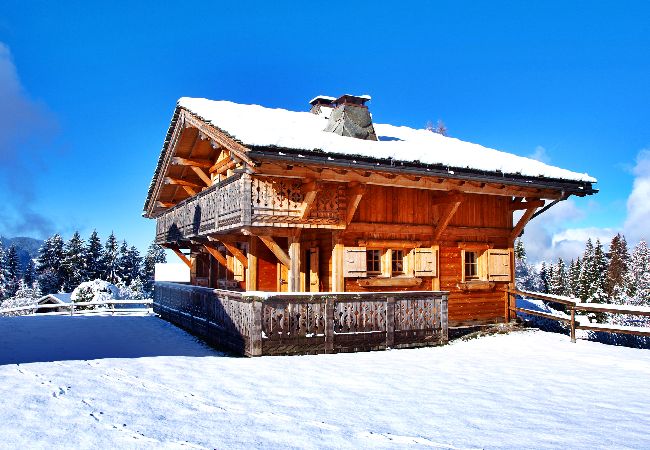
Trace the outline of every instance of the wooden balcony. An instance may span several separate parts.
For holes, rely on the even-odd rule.
[[[323,183],[318,185],[318,190],[308,191],[314,187],[305,186],[301,180],[286,178],[264,177],[252,177],[248,174],[240,173],[214,185],[168,209],[157,218],[156,242],[160,244],[177,242],[212,234],[224,233],[229,230],[249,226],[288,226],[314,228],[343,228],[346,214],[346,190],[343,183]],[[318,192],[318,196],[309,193]]]

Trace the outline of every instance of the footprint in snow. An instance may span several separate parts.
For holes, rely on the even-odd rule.
[[[59,387],[57,391],[52,392],[52,396],[56,398],[58,398],[58,397],[66,394],[66,392],[63,388]]]

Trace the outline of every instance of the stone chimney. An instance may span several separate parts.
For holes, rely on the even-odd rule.
[[[345,94],[329,104],[335,106],[329,116],[329,121],[324,131],[331,132],[343,136],[353,137],[358,139],[378,141],[374,129],[370,113],[365,103],[371,99],[369,95],[355,96]]]

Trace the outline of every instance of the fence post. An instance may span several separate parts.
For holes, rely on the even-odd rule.
[[[442,342],[443,344],[448,342],[448,295],[444,293],[438,301],[440,306],[439,310],[440,314],[441,332]]]
[[[387,297],[386,310],[386,348],[392,348],[394,345],[395,315],[395,297]]]
[[[74,311],[74,302],[71,302],[69,308],[71,317],[72,315],[73,317]]]
[[[334,299],[330,297],[326,297],[325,300],[325,353],[333,353],[334,351]]]
[[[570,320],[571,318],[570,327],[570,332],[571,342],[574,343],[576,342],[575,331],[575,307],[571,305],[570,310]]]
[[[250,352],[251,356],[261,356],[263,352],[262,345],[262,302],[259,300],[253,300],[251,303],[252,312],[251,317],[251,326],[249,340],[250,338]]]

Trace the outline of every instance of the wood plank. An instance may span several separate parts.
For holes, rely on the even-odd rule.
[[[419,247],[425,244],[425,243],[421,241],[405,240],[388,240],[370,239],[365,240],[359,240],[358,245],[360,247],[374,247],[383,248],[406,249],[410,249],[414,248]]]
[[[220,265],[229,270],[227,260],[225,256],[215,247],[210,244],[206,243],[203,244],[203,245],[207,252],[211,255],[218,261]]]
[[[362,287],[407,287],[418,286],[422,283],[422,279],[417,277],[378,277],[376,278],[371,278],[361,279],[357,280],[357,284]]]
[[[304,184],[302,188],[304,193],[304,198],[302,204],[300,208],[300,219],[302,220],[306,219],[309,215],[315,204],[315,202],[318,192],[320,192],[322,188],[321,184],[312,180]]]
[[[157,207],[164,208],[169,208],[175,206],[175,203],[172,202],[158,201],[157,200],[156,205]]]
[[[344,247],[341,235],[339,232],[332,232],[332,258],[331,281],[331,288],[332,292],[343,292],[345,289],[345,279],[343,273],[343,269]]]
[[[209,168],[212,166],[212,162],[206,159],[192,158],[185,158],[176,156],[172,158],[172,165],[178,165],[194,167],[203,168]]]
[[[197,193],[192,187],[188,186],[181,186],[183,189],[190,197],[196,195]]]
[[[235,167],[236,163],[233,159],[229,158],[224,158],[213,165],[209,168],[209,172],[214,175],[219,175],[226,171]]]
[[[256,291],[258,288],[257,277],[258,279],[258,266],[259,240],[255,237],[251,237],[249,241],[248,256],[247,255],[248,263],[246,270],[246,291]]]
[[[175,185],[191,187],[192,188],[200,189],[203,187],[202,186],[190,181],[182,179],[170,177],[165,177],[165,184],[171,185]]]
[[[199,177],[205,184],[206,186],[210,186],[212,185],[212,181],[210,177],[206,175],[204,171],[201,168],[193,166],[189,166]]]
[[[266,246],[276,257],[281,264],[288,268],[291,266],[291,261],[289,257],[285,251],[279,246],[272,236],[259,235],[258,237]]]
[[[301,256],[300,247],[300,240],[299,236],[292,236],[288,238],[290,263],[289,270],[289,284],[288,288],[289,292],[300,292],[301,288],[300,269]]]
[[[526,209],[533,208],[539,208],[544,206],[545,201],[537,199],[539,200],[534,200],[523,202],[520,201],[516,202],[513,201],[509,206],[510,211]]]
[[[192,269],[192,265],[191,261],[186,255],[182,253],[179,247],[175,246],[167,246],[190,268],[190,271]]]

